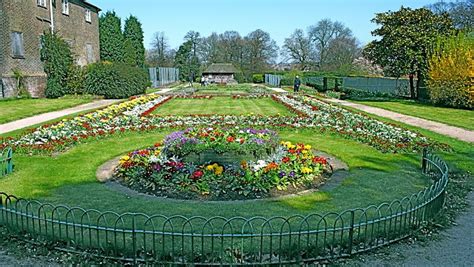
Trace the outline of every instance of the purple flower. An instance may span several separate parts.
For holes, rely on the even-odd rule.
[[[286,176],[286,173],[282,171],[282,172],[279,173],[279,177],[282,178]]]
[[[152,168],[154,171],[159,172],[162,168],[163,167],[159,164],[154,164]]]
[[[294,176],[295,178],[296,173],[293,171],[292,170],[289,174],[289,176],[293,178]]]

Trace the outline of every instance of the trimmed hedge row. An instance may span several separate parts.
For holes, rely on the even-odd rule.
[[[90,94],[103,96],[106,98],[124,98],[145,93],[146,89],[149,85],[149,81],[148,76],[145,70],[140,68],[130,66],[122,63],[101,62],[99,63],[91,64],[88,68],[85,80],[84,82],[85,92]]]

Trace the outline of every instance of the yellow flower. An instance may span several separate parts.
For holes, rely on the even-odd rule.
[[[313,172],[313,169],[312,168],[304,167],[301,169],[301,172],[304,174],[309,174]]]
[[[312,148],[312,146],[310,145],[305,145],[304,148],[306,150],[311,150]]]
[[[130,157],[127,155],[120,158],[120,164],[122,164],[130,160]]]
[[[217,175],[221,175],[222,174],[224,169],[222,168],[224,167],[220,166],[216,168],[215,173]]]
[[[206,170],[211,171],[215,170],[214,169],[214,166],[212,165],[208,165],[206,168]]]
[[[305,149],[305,150],[300,151],[303,153],[301,154],[308,154],[309,152],[309,151]]]

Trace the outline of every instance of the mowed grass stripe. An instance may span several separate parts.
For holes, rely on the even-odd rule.
[[[280,115],[285,116],[292,116],[294,114],[282,105],[269,98],[251,99],[233,99],[230,97],[215,97],[210,99],[174,99],[168,102],[153,112],[153,114],[166,116],[167,115],[180,115],[203,114],[239,115],[253,113],[268,116]]]

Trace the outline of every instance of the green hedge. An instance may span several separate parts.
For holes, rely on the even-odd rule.
[[[134,67],[121,63],[100,62],[90,65],[85,79],[85,91],[90,94],[103,96],[106,98],[124,98],[145,93],[146,89],[149,84],[148,75],[144,69]]]
[[[265,82],[264,75],[262,74],[253,74],[252,79],[253,83],[254,83],[258,84],[263,83]]]

